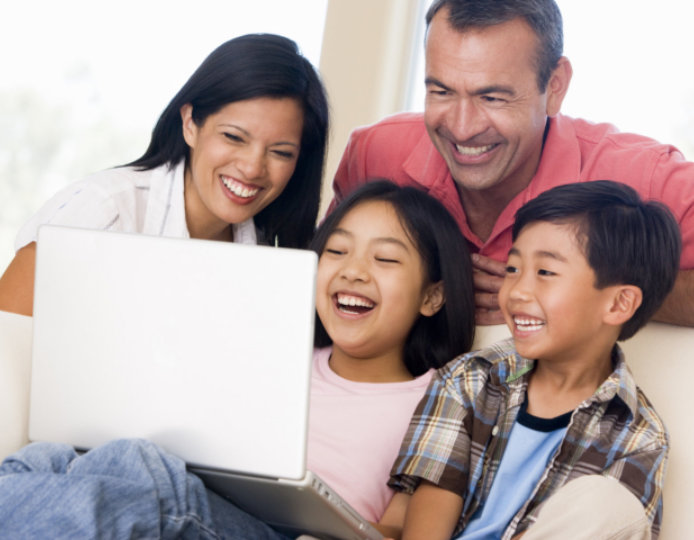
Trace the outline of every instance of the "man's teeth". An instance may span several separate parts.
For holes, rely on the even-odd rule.
[[[259,188],[252,188],[245,185],[232,179],[226,177],[222,177],[222,180],[227,189],[236,195],[243,198],[249,198],[256,195],[259,191]]]
[[[533,319],[520,317],[514,317],[514,322],[518,329],[524,331],[533,331],[538,330],[543,327],[545,323],[537,319]]]
[[[477,156],[481,155],[486,152],[490,151],[494,145],[476,146],[465,146],[456,144],[456,148],[459,153],[468,156]]]

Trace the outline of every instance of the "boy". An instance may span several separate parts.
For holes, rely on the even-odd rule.
[[[661,497],[668,443],[664,425],[634,381],[616,342],[630,337],[650,319],[672,287],[678,268],[681,245],[678,227],[671,213],[659,203],[642,201],[632,188],[608,180],[560,186],[544,193],[517,211],[504,283],[499,294],[500,307],[514,338],[456,359],[438,372],[416,411],[392,472],[391,486],[413,497],[397,493],[390,506],[394,516],[407,504],[403,538],[519,538],[639,538],[658,537],[662,507]]]

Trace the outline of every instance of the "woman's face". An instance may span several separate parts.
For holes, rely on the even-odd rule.
[[[189,162],[185,172],[185,206],[187,225],[192,238],[229,239],[229,225],[240,223],[254,216],[279,196],[294,172],[299,153],[303,124],[303,111],[298,101],[292,98],[276,98],[262,97],[230,103],[206,118],[200,127],[192,119],[192,106],[188,103],[181,108],[184,139],[190,148]]]

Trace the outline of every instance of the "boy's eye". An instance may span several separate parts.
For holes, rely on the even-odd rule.
[[[543,276],[552,276],[557,275],[553,272],[545,269],[539,269],[538,271],[538,275]]]
[[[517,267],[511,265],[507,265],[505,269],[505,272],[508,274],[514,274],[518,272],[518,271]]]

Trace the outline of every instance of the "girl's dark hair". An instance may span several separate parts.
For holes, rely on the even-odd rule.
[[[301,55],[295,42],[285,37],[269,34],[250,34],[229,40],[221,45],[208,56],[165,108],[153,130],[149,146],[142,156],[128,165],[147,170],[166,164],[173,167],[189,156],[189,149],[183,137],[180,110],[183,105],[191,103],[193,121],[200,127],[210,115],[232,102],[263,97],[296,99],[303,109],[304,121],[300,151],[294,173],[286,187],[279,197],[254,217],[259,236],[265,242],[273,242],[276,236],[280,246],[288,247],[307,247],[313,232],[319,208],[321,184],[328,133],[328,107],[325,90],[314,67]]]
[[[419,316],[409,334],[404,349],[404,363],[412,375],[417,376],[432,368],[440,367],[457,356],[470,350],[474,338],[475,322],[474,315],[475,309],[472,276],[472,267],[467,245],[455,221],[441,203],[420,189],[412,187],[400,187],[386,180],[375,180],[364,185],[350,194],[325,220],[319,228],[310,246],[320,257],[329,238],[346,215],[354,208],[363,203],[371,201],[381,201],[390,203],[398,216],[401,224],[418,251],[426,271],[425,279],[430,283],[442,281],[446,300],[442,308],[432,317]],[[316,315],[315,345],[319,348],[333,343]]]

